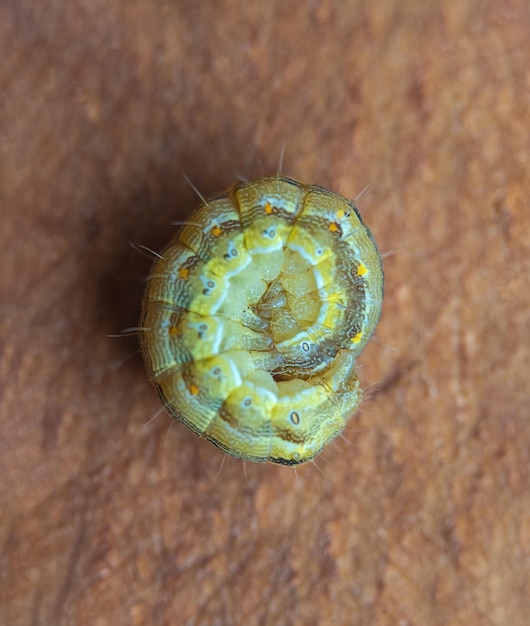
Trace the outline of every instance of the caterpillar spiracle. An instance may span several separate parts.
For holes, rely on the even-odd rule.
[[[155,263],[146,286],[140,325],[140,341],[148,374],[168,412],[191,429],[230,455],[253,461],[295,465],[310,461],[342,430],[361,402],[362,392],[355,370],[357,358],[371,337],[380,317],[383,293],[383,273],[381,259],[373,237],[354,204],[343,197],[318,186],[303,184],[283,176],[236,184],[227,192],[203,202]]]

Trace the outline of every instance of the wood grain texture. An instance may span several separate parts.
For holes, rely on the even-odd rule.
[[[121,0],[111,2],[4,0],[0,4],[0,256],[0,574],[0,623],[14,625],[246,624],[266,625],[359,624],[524,626],[530,613],[530,456],[529,391],[530,109],[530,13],[525,0],[471,0],[459,3],[425,1],[366,3],[359,0],[286,2]],[[282,144],[287,144],[284,173],[353,198],[369,183],[376,184],[358,203],[383,252],[399,250],[385,261],[386,293],[378,337],[363,353],[359,375],[371,396],[346,433],[351,445],[338,440],[312,465],[298,469],[247,465],[230,458],[219,471],[223,455],[163,415],[149,421],[159,408],[132,339],[109,339],[106,335],[136,324],[148,262],[129,247],[129,240],[160,250],[173,233],[170,222],[184,219],[197,200],[181,176],[185,172],[206,196],[228,187],[240,173],[251,178],[275,172]]]

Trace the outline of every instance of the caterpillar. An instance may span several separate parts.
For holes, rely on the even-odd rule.
[[[230,455],[252,461],[296,465],[312,460],[340,432],[358,407],[363,394],[355,371],[356,359],[372,336],[381,314],[383,291],[383,269],[376,243],[355,205],[343,197],[316,185],[304,184],[286,177],[271,177],[237,184],[223,194],[204,201],[156,261],[146,284],[140,324],[140,342],[148,375],[168,412],[198,435],[204,437]]]

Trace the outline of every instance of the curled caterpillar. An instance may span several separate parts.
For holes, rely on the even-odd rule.
[[[380,255],[372,235],[352,202],[323,188],[278,176],[236,185],[227,192],[201,204],[154,265],[147,284],[142,309],[140,340],[148,374],[169,413],[228,454],[253,461],[295,465],[312,460],[344,427],[361,402],[362,392],[355,370],[356,359],[369,340],[380,317],[383,293],[383,273]]]

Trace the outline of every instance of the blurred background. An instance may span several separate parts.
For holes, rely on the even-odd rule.
[[[0,623],[12,625],[398,625],[527,625],[530,612],[530,386],[530,260],[530,5],[524,0],[386,0],[372,4],[358,0],[203,0],[71,0],[0,0],[0,563]],[[371,185],[358,204],[385,257],[386,289],[381,325],[358,363],[367,398],[344,434],[313,463],[298,469],[242,463],[223,454],[158,411],[160,402],[145,376],[135,337],[108,338],[138,322],[143,283],[151,265],[129,242],[160,250],[198,202],[183,173],[206,195],[226,189],[238,178],[275,174],[284,145],[283,173],[352,198]]]

